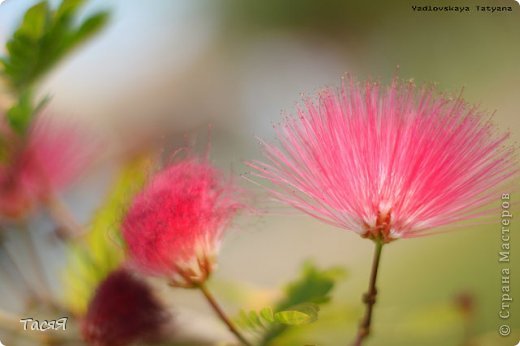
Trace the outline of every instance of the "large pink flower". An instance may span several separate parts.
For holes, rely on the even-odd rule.
[[[220,173],[206,162],[191,158],[170,165],[155,175],[141,193],[136,196],[122,224],[123,235],[127,245],[129,257],[133,263],[144,271],[169,278],[171,284],[181,286],[193,286],[204,282],[212,271],[223,233],[232,218],[242,206],[237,200],[236,189],[223,179]]]
[[[256,161],[248,164],[254,168],[253,174],[266,179],[275,186],[269,189],[277,199],[319,219],[341,228],[353,231],[364,237],[386,241],[428,234],[434,228],[488,213],[485,206],[501,197],[498,192],[504,182],[517,172],[512,148],[504,146],[508,135],[498,133],[488,118],[475,108],[469,106],[460,98],[452,99],[441,95],[431,88],[418,89],[411,83],[404,84],[395,80],[388,88],[383,89],[376,83],[359,84],[348,78],[340,90],[326,89],[319,94],[318,103],[306,98],[303,108],[297,110],[297,117],[289,117],[276,128],[280,146],[263,143],[266,163]]]
[[[93,145],[87,138],[86,134],[77,127],[71,124],[52,119],[48,116],[43,115],[36,118],[26,134],[22,136],[13,133],[5,127],[2,132],[2,142],[3,155],[0,161],[0,217],[17,218],[22,216],[37,204],[43,202],[80,175],[86,164],[91,157]]]

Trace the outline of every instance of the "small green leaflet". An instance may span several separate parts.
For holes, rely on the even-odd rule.
[[[109,15],[105,12],[98,12],[77,23],[77,13],[85,1],[81,0],[64,0],[56,10],[51,9],[47,1],[40,2],[28,9],[13,35],[6,44],[6,55],[0,58],[0,77],[5,80],[13,96],[19,100],[5,113],[9,124],[16,133],[23,135],[28,128],[35,115],[47,101],[47,99],[34,103],[33,98],[33,90],[37,81],[54,67],[72,50],[84,42],[103,27]]]
[[[264,308],[258,312],[254,311],[247,312],[241,311],[239,316],[237,319],[237,324],[244,329],[247,329],[254,332],[265,332],[271,325],[276,324],[291,326],[299,326],[311,323],[318,319],[319,307],[317,304],[309,303],[308,303],[295,306],[289,309],[275,312],[269,307]]]
[[[314,322],[318,319],[318,314],[320,309],[317,304],[309,303],[305,303],[293,307],[290,309],[277,312],[274,316],[275,320],[280,323],[286,325],[292,326],[296,326],[308,324]]]
[[[3,74],[15,92],[20,93],[27,88],[31,87],[33,83],[55,66],[66,54],[84,42],[103,27],[109,15],[105,12],[99,12],[91,15],[77,25],[77,12],[84,3],[84,0],[64,0],[56,10],[51,9],[46,0],[40,2],[28,9],[20,24],[6,45],[7,54],[0,59]]]
[[[345,270],[339,267],[335,267],[323,270],[318,268],[310,262],[306,262],[300,275],[297,279],[287,284],[284,290],[284,294],[282,298],[273,308],[269,307],[264,308],[259,311],[242,311],[236,319],[237,324],[244,329],[257,334],[259,339],[259,345],[269,345],[291,328],[306,325],[315,322],[318,318],[320,306],[330,301],[330,295],[336,283],[345,277]]]

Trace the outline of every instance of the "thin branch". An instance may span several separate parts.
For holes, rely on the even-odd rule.
[[[201,284],[197,286],[201,291],[213,309],[221,320],[225,323],[228,328],[243,345],[250,346],[252,345],[240,332],[235,326],[228,316],[225,313],[219,305],[205,284]]]
[[[366,305],[365,314],[360,324],[358,331],[357,337],[353,345],[356,346],[361,346],[363,342],[369,335],[371,330],[371,326],[373,314],[373,308],[376,302],[377,292],[376,284],[383,243],[384,242],[376,239],[375,244],[376,244],[372,266],[372,269],[370,277],[369,286],[367,293],[363,297],[363,301]]]

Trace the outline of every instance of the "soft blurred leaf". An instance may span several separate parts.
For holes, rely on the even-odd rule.
[[[344,269],[340,267],[335,267],[324,270],[321,270],[311,263],[310,262],[306,262],[303,267],[302,273],[299,279],[288,284],[285,289],[285,298],[281,300],[277,306],[277,310],[283,310],[296,305],[312,302],[318,304],[327,302],[330,298],[330,294],[336,282],[345,277],[346,273]]]
[[[150,159],[141,158],[130,163],[122,169],[120,176],[103,204],[95,214],[88,233],[80,241],[70,244],[67,267],[65,273],[65,298],[70,309],[75,312],[80,314],[85,311],[88,303],[99,282],[105,278],[108,274],[119,266],[123,258],[123,250],[124,246],[120,234],[120,225],[125,211],[133,197],[143,185],[150,165]]]
[[[63,0],[58,8],[56,12],[56,16],[61,18],[64,17],[74,15],[74,14],[85,2],[85,0]]]
[[[287,331],[291,325],[303,324],[312,322],[316,320],[319,306],[317,305],[327,303],[330,299],[330,295],[336,283],[346,276],[346,272],[343,268],[335,267],[323,270],[318,268],[310,262],[306,262],[303,267],[300,277],[286,286],[284,296],[275,307],[275,320],[277,320],[276,314],[282,312],[278,317],[286,322],[292,322],[283,324],[279,323],[270,325],[268,329],[262,337],[260,345],[268,345]]]
[[[314,319],[312,317],[305,313],[295,310],[288,310],[286,311],[282,311],[275,314],[276,321],[287,325],[296,326],[311,323]]]
[[[17,101],[6,113],[6,117],[8,122],[10,126],[16,133],[20,134],[24,134],[27,129],[28,129],[33,118],[47,103],[49,100],[49,98],[44,98],[35,105],[33,105],[33,98],[31,89],[25,89],[20,95]]]
[[[291,346],[314,345],[349,345],[352,341],[352,337],[356,333],[361,311],[359,304],[347,304],[335,301],[334,304],[329,304],[325,306],[320,306],[319,317],[315,322],[306,325],[301,328],[292,327],[286,329],[279,335],[268,343],[271,346]]]
[[[104,12],[99,12],[92,15],[85,20],[80,26],[73,37],[72,44],[74,45],[79,44],[93,35],[101,29],[105,25],[109,18],[108,13]]]
[[[262,325],[261,319],[259,314],[257,312],[253,311],[251,311],[248,315],[249,320],[251,321],[253,325]]]
[[[254,311],[246,312],[242,310],[237,318],[235,319],[237,324],[244,329],[261,334],[265,333],[268,329],[279,325],[294,326],[299,326],[315,322],[318,318],[318,314],[320,309],[318,305],[311,303],[306,303],[290,308],[290,309],[273,312],[272,307],[265,307],[259,312]]]
[[[43,36],[44,31],[49,19],[49,11],[48,6],[46,2],[40,2],[29,9],[26,13],[17,32],[14,34],[17,35],[24,36],[31,39],[36,40]]]
[[[260,316],[265,320],[271,323],[274,322],[274,314],[272,308],[268,307],[264,307],[260,312]]]
[[[295,306],[290,309],[277,312],[274,316],[276,321],[282,324],[293,326],[297,326],[312,323],[318,319],[318,314],[320,309],[318,305],[310,303],[306,303]]]
[[[9,124],[14,131],[20,134],[24,132],[28,127],[32,118],[34,111],[32,103],[32,94],[30,90],[25,90],[20,96],[17,103],[12,106],[7,112],[6,114]]]
[[[51,10],[46,1],[42,1],[29,9],[11,38],[6,45],[7,53],[0,61],[3,66],[2,72],[14,90],[21,92],[30,86],[59,62],[65,55],[103,27],[107,18],[107,13],[101,12],[90,16],[80,23],[76,24],[77,13],[85,1],[75,0],[64,0],[57,10]]]
[[[238,317],[234,319],[236,320],[235,321],[242,329],[246,329],[253,330],[257,328],[257,326],[250,317],[250,314],[243,310],[241,310]]]

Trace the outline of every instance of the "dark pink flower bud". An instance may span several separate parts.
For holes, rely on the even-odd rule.
[[[89,305],[88,310],[82,325],[82,334],[84,338],[90,345],[101,346],[123,346],[138,340],[146,339],[150,337],[157,337],[169,316],[153,295],[150,287],[127,271],[123,269],[118,269],[110,274],[99,286]]]

